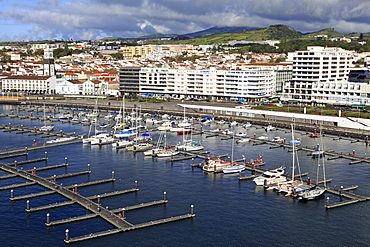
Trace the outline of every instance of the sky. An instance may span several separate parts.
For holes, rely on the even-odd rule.
[[[109,37],[136,38],[145,35],[157,33],[170,34],[184,34],[200,31],[215,26],[223,27],[228,26],[258,27],[262,28],[278,24],[287,25],[300,32],[312,32],[327,28],[333,28],[342,33],[356,32],[361,33],[370,32],[370,1],[366,0],[0,0],[0,41],[29,41],[59,39],[90,40]]]

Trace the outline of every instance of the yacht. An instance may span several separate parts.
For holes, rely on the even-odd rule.
[[[252,180],[257,184],[255,185],[261,186],[267,184],[265,185],[270,185],[275,184],[286,181],[286,177],[283,175],[285,171],[283,167],[281,167],[271,170],[265,171],[262,175],[255,178]]]

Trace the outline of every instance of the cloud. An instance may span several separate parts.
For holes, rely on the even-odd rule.
[[[60,38],[67,39],[71,37],[75,39],[93,39],[105,36],[117,36],[130,38],[155,33],[186,34],[214,26],[240,26],[263,27],[276,24],[284,24],[292,27],[296,30],[304,32],[316,31],[324,28],[331,27],[341,32],[369,32],[370,2],[359,0],[346,1],[342,0],[299,0],[295,1],[287,0],[231,0],[227,1],[221,0],[89,0],[32,0],[28,1],[12,0],[0,0],[3,6],[0,10],[0,23],[11,22],[20,25],[33,25],[26,31],[13,30],[10,34],[0,30],[0,37],[26,37],[30,40]]]

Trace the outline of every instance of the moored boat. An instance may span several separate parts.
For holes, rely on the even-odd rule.
[[[237,164],[229,167],[224,168],[223,171],[224,174],[239,173],[245,170],[246,169],[245,165],[241,164]]]
[[[262,175],[255,178],[252,180],[256,183],[255,184],[259,186],[266,185],[276,184],[277,183],[286,181],[286,177],[283,175],[285,171],[283,167],[279,167],[271,170],[265,171]]]
[[[225,168],[233,166],[236,162],[225,161],[219,158],[214,158],[216,159],[210,159],[205,162],[202,167],[202,170],[206,172],[222,172]]]

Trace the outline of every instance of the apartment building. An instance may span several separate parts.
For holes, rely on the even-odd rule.
[[[350,66],[352,63],[352,54],[340,48],[332,47],[307,47],[307,51],[299,51],[288,54],[289,59],[293,64],[292,81],[284,84],[283,100],[290,100],[307,103],[316,102],[325,102],[329,99],[331,103],[338,100],[328,96],[338,94],[337,96],[342,96],[340,92],[335,89],[332,85],[348,83],[348,77]],[[329,90],[334,88],[334,91]]]
[[[120,71],[120,91],[124,93],[139,93],[145,96],[154,94],[157,95],[163,95],[167,97],[180,98],[217,99],[240,100],[252,100],[259,101],[265,98],[276,95],[276,77],[277,73],[276,66],[257,66],[252,65],[245,66],[243,70],[219,70],[212,67],[208,69],[199,70],[183,69],[156,68],[142,67],[123,67]]]

